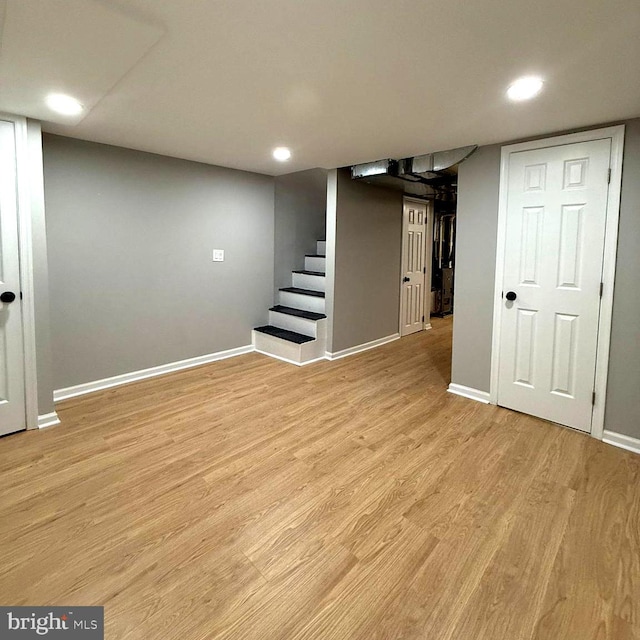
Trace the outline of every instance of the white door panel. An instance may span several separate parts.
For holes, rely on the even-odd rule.
[[[0,293],[15,292],[16,300],[11,303],[0,303],[0,436],[26,428],[24,374],[24,361],[20,290],[18,243],[16,168],[16,135],[14,122],[0,120]]]
[[[518,296],[514,302],[503,298],[498,397],[500,405],[586,431],[590,430],[594,384],[607,201],[611,140],[603,139],[510,154],[509,164],[503,293],[512,292]]]
[[[425,266],[427,242],[427,204],[408,201],[404,203],[403,214],[402,269],[400,332],[402,336],[424,329],[425,292]]]

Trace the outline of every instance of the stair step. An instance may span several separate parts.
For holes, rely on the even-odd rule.
[[[283,305],[276,305],[268,310],[272,311],[298,317],[303,318],[310,320],[320,320],[326,318],[326,314],[312,312],[285,306]]]
[[[305,256],[304,263],[304,270],[310,271],[314,271],[318,273],[322,273],[326,275],[326,258],[323,256]]]
[[[257,327],[253,330],[263,333],[291,342],[298,344],[301,344],[312,341],[316,338],[269,325],[260,327]]]
[[[315,297],[325,298],[325,294],[324,292],[306,289],[295,287],[286,287],[279,290],[282,291],[302,295],[306,295],[310,296]]]
[[[293,273],[314,276],[319,276],[323,277],[327,275],[324,272],[307,270],[295,270],[291,272]]]

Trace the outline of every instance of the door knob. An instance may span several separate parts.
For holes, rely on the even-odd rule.
[[[403,282],[409,282],[410,280],[410,278],[405,276],[403,279]]]
[[[517,295],[515,292],[511,291],[510,291],[506,293],[506,296],[505,296],[508,301],[515,301],[517,297]]]
[[[15,292],[7,291],[0,294],[0,301],[3,303],[9,303],[13,302],[16,298]]]

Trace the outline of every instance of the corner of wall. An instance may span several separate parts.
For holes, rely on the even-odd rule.
[[[327,342],[326,346],[327,352],[333,352],[334,295],[335,287],[335,266],[336,244],[337,204],[338,182],[338,169],[328,171],[327,178],[326,234],[326,278],[325,301],[325,313],[327,316]]]
[[[34,317],[36,345],[36,369],[38,397],[38,414],[45,415],[53,412],[53,383],[49,304],[49,280],[44,191],[42,136],[41,122],[27,119],[27,141],[30,196],[34,302]]]

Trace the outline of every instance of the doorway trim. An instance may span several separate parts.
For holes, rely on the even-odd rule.
[[[432,329],[430,318],[431,304],[432,257],[433,251],[433,236],[434,208],[433,201],[416,197],[407,196],[405,195],[403,199],[401,215],[404,222],[404,207],[407,202],[411,202],[425,205],[426,209],[425,260],[425,291],[423,307],[423,314],[425,318],[422,331]],[[398,310],[398,333],[402,337],[402,291],[401,291]],[[404,236],[404,226],[403,228],[403,236],[401,236],[401,248],[400,252],[401,258],[401,271],[402,267]]]
[[[25,117],[0,112],[0,118],[15,124],[16,183],[20,287],[22,298],[22,320],[24,363],[25,414],[26,430],[39,429],[37,381],[34,290],[33,249],[31,215],[31,193],[30,160],[28,134],[28,123]]]
[[[611,328],[620,205],[625,125],[618,125],[514,144],[502,147],[501,154],[496,262],[493,315],[493,327],[490,392],[490,404],[497,404],[501,329],[502,288],[506,247],[506,225],[509,161],[511,153],[611,138],[611,154],[610,161],[611,175],[608,193],[602,276],[603,292],[600,302],[600,313],[598,326],[595,379],[594,387],[596,398],[592,411],[591,436],[600,440],[603,438]]]

